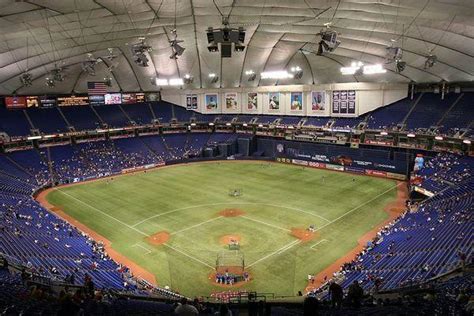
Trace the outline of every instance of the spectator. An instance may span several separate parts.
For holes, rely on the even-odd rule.
[[[330,285],[328,290],[331,298],[331,304],[333,308],[341,308],[343,297],[343,290],[341,286],[335,282],[333,281]]]
[[[357,281],[355,281],[349,286],[347,298],[348,298],[350,304],[355,308],[359,308],[364,295],[364,292]]]
[[[175,315],[183,316],[187,316],[198,315],[199,313],[196,307],[193,306],[189,304],[186,298],[182,298],[180,303],[176,309],[175,310]]]

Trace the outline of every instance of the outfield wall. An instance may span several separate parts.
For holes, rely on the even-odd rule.
[[[331,166],[328,168],[339,171],[348,171],[358,173],[365,173],[377,176],[376,172],[381,172],[380,176],[386,176],[386,173],[393,174],[401,174],[404,178],[410,168],[411,159],[411,155],[406,153],[380,149],[353,148],[342,146],[312,143],[281,140],[266,138],[257,138],[258,150],[262,151],[264,156],[279,158],[293,159],[297,161],[305,161],[318,163]]]

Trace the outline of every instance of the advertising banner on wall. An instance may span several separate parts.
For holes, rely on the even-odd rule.
[[[53,107],[57,105],[57,98],[56,96],[48,95],[44,95],[39,97],[40,101],[40,106],[43,107]],[[88,104],[87,100],[86,102]],[[87,99],[87,95],[86,98]]]
[[[325,92],[323,91],[312,91],[311,94],[311,110],[314,112],[324,112],[326,108],[325,103]]]
[[[27,96],[26,99],[26,103],[28,108],[31,107],[38,107],[40,106],[39,97],[37,96]]]
[[[258,94],[255,92],[251,92],[247,93],[247,110],[250,111],[256,111],[258,108]]]
[[[196,110],[197,108],[197,102],[198,98],[197,94],[187,94],[186,97],[186,109],[189,110]]]
[[[238,94],[235,92],[227,92],[229,93],[225,93],[225,105],[227,110],[237,110],[238,108]]]
[[[26,108],[26,97],[22,96],[13,96],[11,97],[5,97],[5,102],[6,108],[11,109],[22,108]]]
[[[104,95],[89,95],[89,99],[90,105],[96,106],[99,105],[103,105],[105,104],[105,100]]]
[[[89,97],[84,95],[85,96],[78,96],[72,95],[70,96],[62,96],[57,98],[57,105],[60,106],[69,106],[84,105],[88,105],[89,103]]]
[[[218,106],[218,95],[216,94],[206,94],[205,97],[205,107],[207,111],[213,111],[217,110]]]
[[[268,95],[268,109],[271,110],[279,110],[280,106],[280,93],[278,92],[270,92]]]
[[[291,92],[290,97],[290,107],[291,111],[302,111],[303,109],[303,93],[301,92]]]

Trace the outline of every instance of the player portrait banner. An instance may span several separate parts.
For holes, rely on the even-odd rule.
[[[205,97],[205,106],[207,111],[216,111],[218,107],[218,95],[216,94],[206,94]]]
[[[325,111],[326,108],[325,103],[325,92],[323,91],[315,91],[311,92],[311,108],[313,112],[321,112]]]
[[[290,105],[291,111],[302,111],[303,109],[303,93],[301,92],[291,92],[290,97]]]
[[[237,110],[238,108],[238,97],[237,93],[233,92],[228,92],[230,93],[225,93],[225,101],[226,109],[229,110]]]
[[[251,92],[247,93],[247,110],[252,111],[254,111],[258,109],[258,97],[257,99],[258,94],[255,92]]]
[[[196,110],[197,108],[197,102],[198,98],[197,94],[187,94],[186,97],[186,109],[189,110]]]
[[[268,94],[268,109],[271,110],[279,110],[280,106],[280,93],[278,92],[272,92]]]

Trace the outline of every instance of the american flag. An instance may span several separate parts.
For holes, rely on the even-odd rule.
[[[88,94],[91,95],[103,95],[107,93],[107,87],[104,82],[87,82]]]

